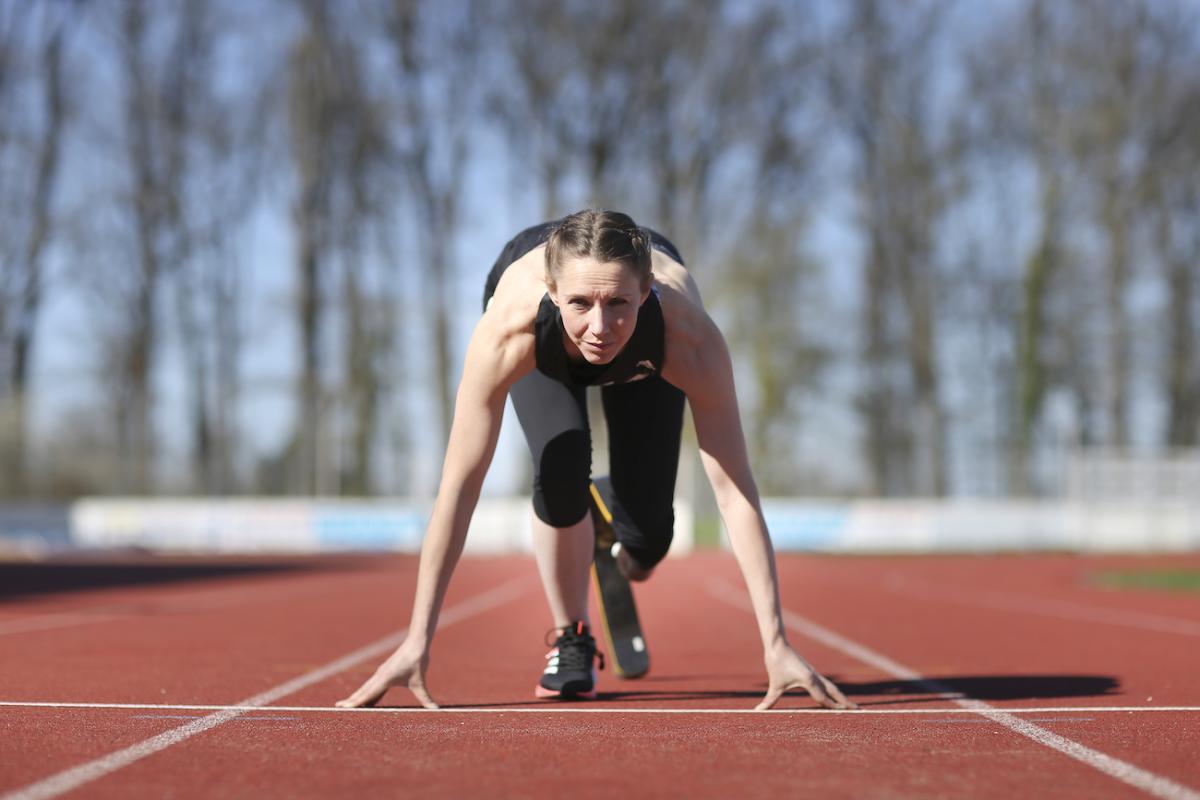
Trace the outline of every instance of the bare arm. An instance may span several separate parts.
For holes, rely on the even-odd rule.
[[[469,523],[477,504],[482,483],[492,459],[500,429],[506,395],[513,382],[530,369],[531,350],[517,337],[505,335],[501,314],[489,312],[479,321],[468,348],[463,375],[457,394],[453,420],[441,480],[421,551],[412,617],[407,638],[400,646],[353,695],[337,703],[341,708],[374,705],[390,687],[405,683],[425,707],[438,707],[425,688],[424,677],[437,620],[454,569],[464,548]]]
[[[409,637],[428,647],[436,627],[437,620],[451,576],[464,547],[469,524],[477,504],[482,484],[496,447],[507,391],[512,382],[506,375],[502,360],[487,341],[486,321],[481,321],[469,345],[462,379],[457,393],[453,419],[439,487],[422,547]]]
[[[707,352],[701,366],[706,378],[698,381],[688,395],[694,418],[703,466],[713,488],[719,510],[729,535],[733,551],[746,581],[764,649],[769,650],[786,641],[781,615],[773,551],[761,510],[759,495],[750,467],[739,414],[729,354],[723,339],[714,328],[708,339]]]
[[[702,358],[693,359],[684,389],[691,405],[704,467],[710,481],[738,563],[746,583],[762,641],[769,680],[769,691],[757,708],[769,709],[788,688],[804,688],[821,704],[831,708],[854,708],[833,683],[824,678],[795,653],[788,643],[782,619],[778,583],[774,554],[749,461],[738,409],[730,356],[721,333],[707,320],[700,336]]]

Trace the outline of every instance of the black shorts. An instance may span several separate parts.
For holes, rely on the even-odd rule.
[[[649,568],[664,558],[672,541],[674,522],[673,500],[679,457],[685,395],[657,375],[642,380],[599,387],[607,425],[612,496],[605,498],[614,516],[614,531],[621,544],[638,563]],[[510,395],[533,459],[533,507],[539,519],[557,528],[577,524],[588,513],[590,504],[591,436],[586,399],[587,385],[557,381],[536,369],[512,386]],[[485,306],[505,267],[545,240],[545,225],[521,233],[507,245],[489,276],[484,299]],[[679,258],[676,249],[663,239],[672,257]]]
[[[606,497],[614,518],[614,531],[625,549],[643,566],[652,567],[664,558],[671,543],[674,521],[673,500],[679,455],[685,394],[657,376],[634,382],[600,387],[603,409],[607,423],[612,497]],[[533,506],[538,518],[554,527],[566,527],[579,522],[588,513],[590,498],[591,444],[585,386],[560,383],[535,369],[512,387],[510,395],[531,452],[533,463]]]

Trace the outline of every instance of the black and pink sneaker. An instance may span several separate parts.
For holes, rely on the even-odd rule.
[[[543,698],[573,699],[578,698],[595,699],[596,670],[593,663],[598,661],[600,670],[604,668],[604,656],[598,650],[587,625],[580,620],[565,628],[551,631],[557,635],[551,650],[546,657],[548,663],[536,689],[536,697]]]

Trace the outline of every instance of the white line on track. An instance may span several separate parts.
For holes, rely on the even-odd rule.
[[[817,708],[797,709],[773,709],[764,713],[751,708],[731,709],[596,708],[583,705],[561,705],[497,707],[444,707],[433,710],[418,707],[340,708],[329,706],[282,706],[155,704],[64,702],[0,701],[0,708],[189,711],[299,712],[333,714],[499,714],[518,713],[541,714],[672,714],[695,715],[747,714],[767,716],[786,714],[812,715],[889,716],[922,715],[978,715],[979,711],[972,708],[944,708],[882,709],[862,708],[852,711]],[[1047,706],[1024,708],[1005,708],[1003,712],[1011,714],[1062,714],[1200,713],[1200,706],[1131,706],[1109,707],[1080,706],[1064,707]]]
[[[248,588],[219,587],[181,593],[173,592],[165,596],[160,594],[150,595],[123,603],[71,611],[54,612],[0,620],[0,636],[26,633],[144,617],[203,612],[261,599],[261,595],[267,595],[274,601],[285,601],[302,590],[271,585]]]
[[[104,622],[120,619],[127,618],[129,614],[116,614],[100,611],[95,613],[72,613],[48,614],[20,619],[7,620],[0,622],[0,635],[7,635]]]
[[[401,630],[301,676],[227,707],[222,707],[214,713],[120,750],[68,769],[25,787],[0,796],[0,800],[40,800],[59,796],[201,733],[221,725],[250,711],[263,711],[264,706],[393,649],[403,641],[408,630]],[[522,594],[529,579],[523,577],[512,580],[450,608],[439,616],[439,629],[499,607]]]
[[[956,704],[965,710],[971,711],[1045,746],[1058,751],[1107,775],[1164,800],[1200,800],[1200,792],[1171,780],[1051,732],[1017,716],[1008,709],[1002,710],[983,701],[966,697],[865,646],[790,611],[782,609],[783,622],[787,628],[815,640],[901,680],[909,681]],[[725,581],[714,581],[708,588],[711,595],[733,606],[752,611],[744,592],[740,592]]]
[[[984,718],[974,718],[970,719],[941,719],[921,720],[930,724],[970,724],[989,725],[993,724],[991,720]],[[1030,722],[1052,723],[1056,724],[1082,722],[1093,722],[1096,720],[1091,717],[1067,717],[1063,718],[1036,718],[1025,720]]]

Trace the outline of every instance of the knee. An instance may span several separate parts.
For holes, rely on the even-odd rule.
[[[627,549],[623,546],[618,549],[616,559],[618,568],[627,580],[634,582],[642,582],[648,580],[653,571],[654,566],[644,566],[630,555]]]
[[[547,443],[535,468],[533,499],[534,510],[539,519],[555,527],[565,527],[577,523],[587,512],[589,507],[590,451],[590,440],[587,431],[573,430],[564,432]]]
[[[674,525],[674,515],[672,506],[669,502],[662,507],[641,509],[636,510],[630,515],[632,526],[636,532],[630,531],[630,535],[622,538],[622,547],[647,576],[652,569],[666,557],[673,539]]]

